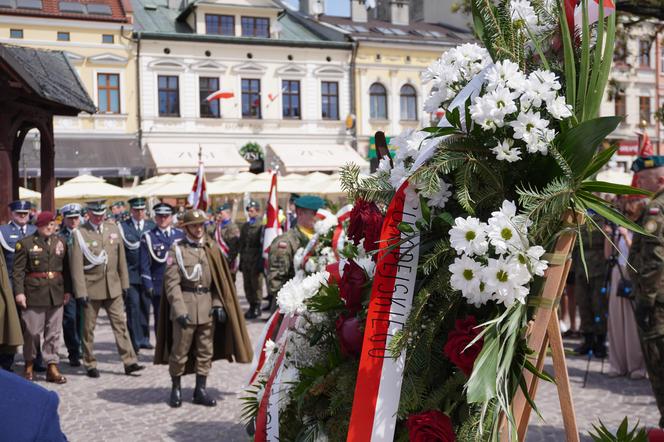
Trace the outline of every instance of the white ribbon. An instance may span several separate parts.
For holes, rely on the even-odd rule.
[[[126,247],[130,250],[137,250],[140,246],[140,240],[136,242],[131,242],[127,240],[125,234],[123,230],[122,223],[118,223],[117,226],[119,230],[121,236]]]
[[[13,253],[15,252],[15,249],[9,246],[4,237],[1,231],[0,232],[0,245],[8,251],[8,252]]]
[[[88,270],[100,265],[106,265],[108,261],[108,256],[106,250],[102,250],[100,254],[96,255],[88,248],[86,243],[79,229],[75,229],[73,232],[76,236],[81,251],[90,264],[84,266],[84,270]]]
[[[200,263],[197,264],[193,267],[191,275],[187,272],[183,261],[182,252],[179,246],[175,243],[176,260],[181,271],[185,278],[190,281],[195,282],[200,280],[202,275],[202,267]]]

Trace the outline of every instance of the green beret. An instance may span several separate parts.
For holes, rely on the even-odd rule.
[[[317,196],[311,195],[305,195],[301,196],[294,201],[295,206],[299,208],[308,209],[316,211],[324,207],[326,202],[321,198]]]
[[[664,166],[664,156],[650,156],[646,157],[640,157],[635,160],[630,168],[634,172],[639,172],[643,170],[656,168]]]

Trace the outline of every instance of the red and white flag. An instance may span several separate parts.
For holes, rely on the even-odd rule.
[[[588,18],[588,23],[591,25],[599,21],[600,11],[600,1],[604,10],[604,18],[608,17],[616,11],[616,6],[612,0],[587,0]],[[576,7],[574,11],[574,18],[575,26],[581,28],[583,24],[583,10],[582,6],[583,2],[580,2]]]
[[[189,205],[194,209],[207,210],[210,201],[206,189],[206,183],[204,170],[204,166],[202,160],[199,160],[199,167],[192,188],[192,190],[187,199]]]
[[[219,90],[212,93],[206,97],[206,101],[210,102],[211,101],[217,100],[224,99],[234,98],[234,94],[235,93],[226,91]]]
[[[368,312],[348,434],[346,442],[386,442],[393,441],[405,362],[405,351],[395,359],[388,349],[395,334],[402,330],[411,310],[415,287],[419,255],[419,236],[403,233],[398,228],[402,222],[414,227],[417,221],[422,218],[419,197],[407,181],[398,190],[389,206],[381,231],[381,244],[385,245],[378,253],[375,277],[373,284]]]
[[[282,231],[279,221],[279,213],[277,191],[277,174],[273,170],[271,178],[271,183],[266,212],[266,219],[267,219],[263,237],[263,257],[266,268],[268,264],[268,254],[270,246],[276,237],[280,235]]]
[[[642,134],[637,133],[639,140],[639,152],[638,157],[648,157],[654,155],[654,149],[651,141],[646,131]]]

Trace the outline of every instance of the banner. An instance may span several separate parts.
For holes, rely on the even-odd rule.
[[[197,209],[205,211],[209,205],[209,198],[206,189],[206,183],[203,163],[200,159],[201,157],[201,153],[199,150],[199,164],[197,174],[193,183],[192,190],[187,199],[188,203],[192,209]]]
[[[266,269],[269,264],[268,259],[268,255],[270,247],[275,238],[282,233],[281,227],[279,221],[278,211],[277,184],[277,174],[273,171],[271,174],[271,184],[267,203],[266,214],[267,219],[263,236],[263,253],[264,265]]]
[[[387,442],[393,440],[404,369],[405,352],[394,360],[388,349],[393,336],[402,329],[410,313],[415,287],[419,256],[419,234],[404,234],[398,229],[401,223],[410,224],[416,231],[415,224],[421,217],[420,199],[407,180],[398,190],[389,207],[381,232],[380,240],[384,247],[378,252],[375,278],[373,283],[368,313],[347,441],[352,442]],[[398,245],[402,239],[404,244]]]

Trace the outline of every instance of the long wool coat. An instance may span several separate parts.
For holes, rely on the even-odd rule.
[[[0,353],[12,353],[16,352],[18,346],[23,345],[23,339],[21,327],[16,304],[10,283],[7,267],[2,253],[0,253]]]

